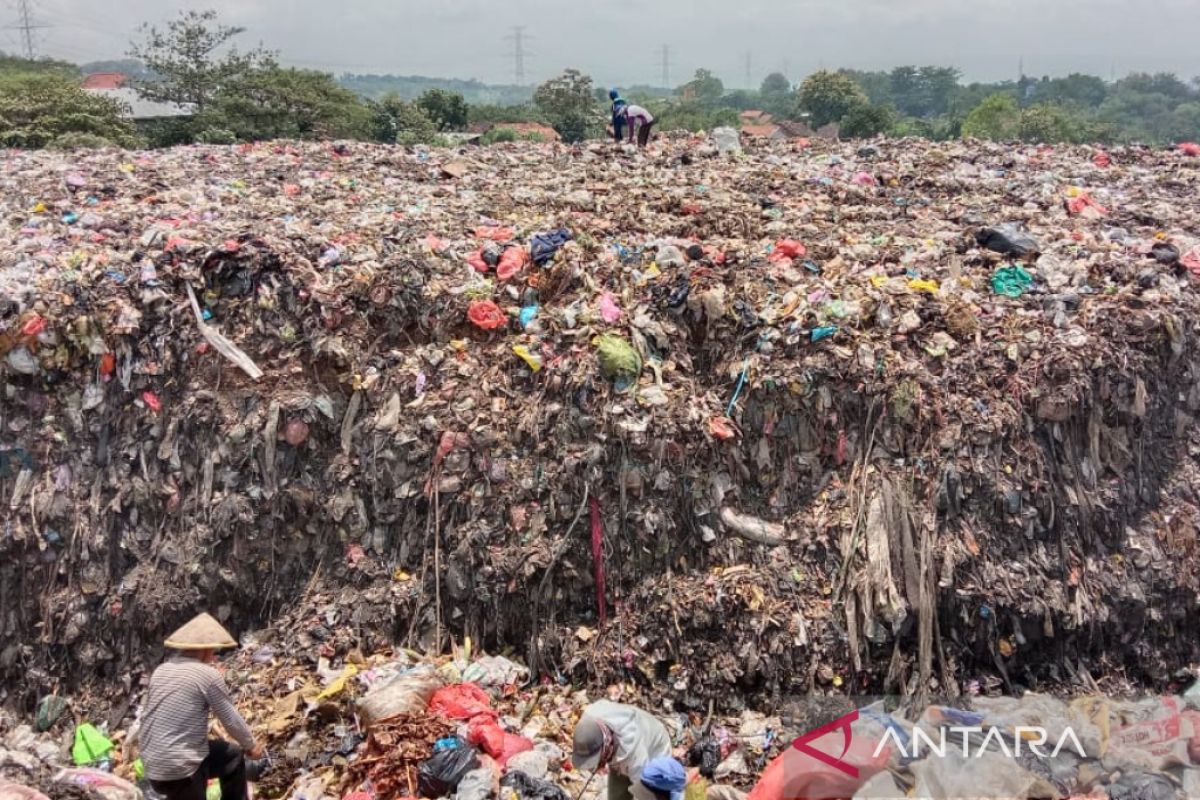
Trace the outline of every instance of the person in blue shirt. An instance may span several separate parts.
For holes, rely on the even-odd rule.
[[[612,102],[611,110],[614,138],[619,144],[623,139],[623,133],[626,122],[624,114],[622,112],[627,105],[626,101],[620,97],[619,92],[616,88],[612,88],[609,93],[609,97]]]

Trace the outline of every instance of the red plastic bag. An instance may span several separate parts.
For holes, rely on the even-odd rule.
[[[1102,215],[1108,215],[1108,210],[1094,200],[1087,194],[1087,193],[1083,193],[1068,202],[1068,208],[1071,214],[1080,214],[1085,208],[1092,208]]]
[[[767,259],[772,262],[780,262],[803,257],[807,254],[807,248],[799,241],[788,239],[783,239],[776,242],[774,247]]]
[[[462,683],[445,687],[436,691],[430,701],[429,710],[449,719],[458,720],[467,720],[482,714],[495,714],[490,705],[490,697],[475,683]]]
[[[502,281],[507,281],[519,272],[529,261],[529,256],[523,247],[508,247],[502,254],[497,267],[497,278]]]
[[[24,325],[22,329],[22,333],[27,336],[36,336],[44,331],[47,326],[47,322],[45,318],[35,313]]]
[[[515,234],[512,228],[501,226],[479,226],[474,231],[475,238],[486,239],[498,242],[508,242],[512,240]]]
[[[1187,142],[1179,144],[1179,150],[1185,154],[1191,156],[1200,156],[1200,144],[1193,142]]]
[[[150,391],[145,391],[142,395],[142,399],[151,410],[155,413],[160,412],[162,407],[160,400],[154,392]]]
[[[484,330],[494,330],[506,324],[507,317],[495,303],[489,300],[487,301],[476,301],[471,303],[468,309],[468,318],[476,326]]]
[[[524,737],[506,732],[492,716],[481,715],[474,718],[468,725],[467,738],[468,743],[481,748],[503,767],[509,758],[519,753],[534,749],[533,741]]]
[[[490,269],[488,264],[483,260],[482,253],[482,249],[475,251],[468,256],[467,260],[469,265],[475,269],[478,273],[486,274]]]
[[[1098,151],[1092,160],[1094,164],[1099,167],[1105,168],[1111,166],[1111,157],[1106,151]]]

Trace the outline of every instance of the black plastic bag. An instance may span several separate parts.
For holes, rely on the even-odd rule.
[[[1028,234],[1020,230],[1014,225],[1006,223],[992,228],[984,228],[976,233],[976,241],[984,248],[1004,255],[1023,256],[1040,253],[1040,244]]]
[[[1111,800],[1176,800],[1180,795],[1175,784],[1165,776],[1154,774],[1126,774],[1106,788]]]
[[[1156,242],[1151,249],[1151,254],[1155,259],[1159,263],[1166,266],[1172,266],[1178,263],[1180,259],[1180,251],[1175,245],[1165,242]]]
[[[564,790],[552,782],[534,777],[520,771],[510,771],[500,781],[501,785],[512,788],[521,800],[571,800]]]
[[[458,746],[440,751],[420,765],[418,781],[418,795],[428,798],[439,798],[453,793],[465,774],[479,767],[480,763],[475,750],[461,740]]]
[[[699,766],[701,775],[710,780],[714,779],[715,771],[722,759],[722,749],[718,740],[710,736],[697,741],[689,750],[687,755],[689,766]]]

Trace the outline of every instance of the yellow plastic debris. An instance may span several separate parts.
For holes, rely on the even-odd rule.
[[[512,348],[514,353],[524,361],[534,373],[541,371],[543,365],[540,357],[531,352],[523,345],[516,345]]]
[[[359,670],[354,664],[347,664],[337,678],[317,696],[316,700],[321,701],[341,693],[346,687],[348,681],[358,674]]]
[[[938,282],[931,280],[914,278],[909,280],[907,286],[914,291],[924,291],[932,294],[936,294],[939,288]]]

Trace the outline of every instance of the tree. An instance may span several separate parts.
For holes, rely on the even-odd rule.
[[[377,141],[409,145],[416,144],[431,144],[437,140],[437,127],[421,108],[414,103],[409,103],[393,92],[369,104],[373,117],[373,136]]]
[[[689,90],[697,100],[708,101],[714,101],[720,99],[724,94],[724,86],[722,81],[709,70],[701,68],[697,69],[692,80],[684,86],[684,89]]]
[[[139,144],[135,129],[123,116],[125,108],[113,99],[85,92],[76,79],[66,76],[55,69],[36,72],[11,72],[0,75],[0,144],[17,147],[38,148],[52,145],[55,141],[77,143],[84,141],[77,134],[87,134],[115,145],[132,147]],[[96,138],[85,140],[96,144]]]
[[[1174,143],[1200,140],[1200,102],[1190,102],[1179,105],[1172,111],[1167,119],[1164,132],[1168,140]]]
[[[1067,115],[1061,108],[1052,105],[1040,104],[1023,109],[1020,114],[1018,134],[1022,141],[1033,143],[1054,143],[1072,141],[1076,135],[1076,129]]]
[[[866,94],[871,104],[879,105],[894,105],[891,89],[891,78],[889,73],[883,72],[864,71],[849,69],[839,69],[839,73],[848,77],[856,83]]]
[[[889,107],[865,103],[854,107],[847,112],[840,121],[840,135],[850,138],[869,138],[889,131],[895,123],[896,116]]]
[[[445,131],[465,128],[468,120],[468,106],[463,96],[456,92],[438,88],[426,90],[415,102],[435,124],[440,131]]]
[[[156,77],[138,82],[135,86],[140,96],[153,101],[192,105],[201,113],[223,87],[256,69],[274,66],[274,54],[258,48],[242,53],[228,46],[232,39],[244,32],[243,28],[219,24],[215,10],[203,11],[181,11],[177,18],[168,22],[165,31],[149,25],[141,26],[144,40],[131,46],[129,56],[138,60]]]
[[[1020,116],[1016,98],[1010,93],[997,93],[988,97],[967,115],[962,127],[962,136],[969,138],[1003,140],[1015,138],[1019,130]]]
[[[593,83],[591,78],[573,69],[568,69],[558,76],[540,85],[534,92],[534,104],[547,116],[551,124],[566,142],[576,142],[588,138],[598,126],[598,116],[593,95]]]
[[[1035,88],[1034,97],[1039,103],[1070,104],[1085,108],[1097,108],[1102,104],[1108,93],[1108,88],[1104,81],[1098,77],[1084,74],[1074,73],[1062,78],[1045,79]]]
[[[371,134],[371,112],[354,93],[338,85],[332,76],[322,72],[272,66],[253,70],[222,86],[205,109],[196,117],[195,130],[229,130],[242,141],[282,138],[315,139],[340,138],[369,138]]]
[[[842,74],[829,71],[820,71],[808,77],[801,85],[797,92],[798,107],[800,111],[808,114],[812,127],[819,127],[841,120],[851,109],[868,103],[865,93],[853,80]]]
[[[760,90],[761,95],[783,95],[791,92],[791,84],[787,77],[778,72],[774,72],[764,77]]]

